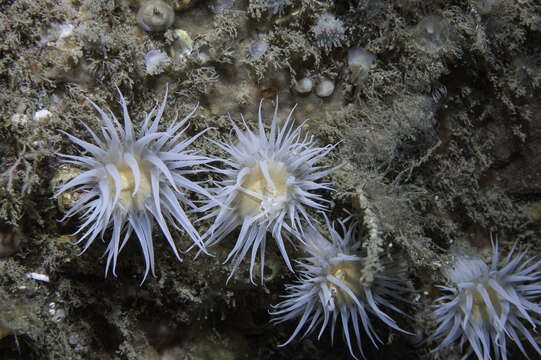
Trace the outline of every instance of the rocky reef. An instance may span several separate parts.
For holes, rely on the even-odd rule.
[[[384,343],[376,348],[365,333],[361,333],[365,358],[460,359],[464,354],[456,344],[431,352],[437,345],[424,341],[434,331],[429,315],[431,303],[444,294],[436,285],[447,285],[444,268],[452,267],[457,257],[474,257],[488,263],[493,253],[490,234],[497,235],[502,258],[516,245],[533,257],[541,255],[541,6],[533,0],[491,0],[423,1],[411,0],[116,0],[16,0],[0,4],[0,359],[352,359],[340,327],[333,340],[328,332],[299,337],[283,348],[298,322],[271,323],[271,308],[282,301],[286,285],[296,282],[296,274],[288,269],[278,248],[269,242],[265,255],[263,284],[257,274],[252,284],[250,262],[224,263],[238,236],[238,229],[207,250],[212,257],[189,250],[180,263],[160,231],[153,232],[156,273],[140,285],[146,262],[135,240],[127,243],[116,265],[116,276],[103,277],[110,229],[83,253],[74,233],[82,223],[75,217],[59,221],[83,193],[70,191],[54,199],[55,190],[79,174],[80,168],[62,163],[58,153],[80,155],[82,151],[61,132],[91,141],[87,126],[100,136],[100,122],[91,102],[118,115],[123,113],[115,85],[124,95],[135,129],[141,129],[146,114],[161,101],[167,84],[168,98],[160,126],[171,126],[177,112],[181,118],[198,106],[182,139],[207,132],[190,146],[202,156],[222,158],[228,154],[216,145],[231,141],[231,121],[243,128],[241,113],[250,129],[257,129],[260,99],[265,127],[270,129],[276,102],[279,127],[296,104],[293,122],[322,147],[337,144],[318,164],[336,170],[323,178],[333,189],[318,188],[316,194],[329,202],[327,216],[332,220],[350,217],[358,221],[356,259],[363,265],[356,277],[369,285],[390,261],[401,268],[401,287],[409,289],[392,316],[403,333],[374,320],[373,331]],[[205,214],[185,211],[200,235],[212,227],[212,219],[201,219]],[[210,172],[195,172],[193,180],[209,190],[219,178]],[[324,216],[313,208],[307,211],[324,237],[329,238]],[[194,242],[181,230],[172,236],[178,249],[185,252]],[[306,256],[301,245],[285,241],[291,263]],[[507,348],[509,359],[521,359],[525,355],[509,340]],[[535,358],[537,352],[524,340],[525,352]],[[188,194],[188,202],[203,202],[199,194]],[[538,344],[541,335],[531,332]]]

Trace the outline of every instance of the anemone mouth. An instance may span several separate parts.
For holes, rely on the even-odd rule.
[[[266,211],[271,212],[282,210],[287,202],[290,191],[290,187],[287,182],[290,176],[283,162],[269,162],[262,164],[256,164],[245,176],[241,190],[237,196],[238,210],[241,216],[256,215],[263,213]]]
[[[477,321],[488,321],[496,316],[496,317],[500,317],[502,312],[501,296],[486,282],[480,284],[475,288],[470,290],[470,291],[462,300],[462,308],[464,313],[468,306],[468,297],[472,297],[471,316]],[[490,303],[490,307],[487,301],[488,299]],[[482,294],[486,291],[485,295]],[[467,316],[466,312],[464,315]]]
[[[151,179],[150,172],[147,167],[143,165],[141,161],[137,161],[137,171],[124,162],[118,164],[114,164],[119,175],[120,184],[116,184],[114,177],[110,175],[108,176],[110,188],[117,191],[117,186],[119,186],[119,192],[118,203],[125,211],[136,210],[142,210],[147,199],[152,196]]]
[[[449,273],[453,287],[442,287],[448,294],[438,299],[431,316],[437,326],[427,341],[438,341],[439,345],[430,352],[435,353],[456,341],[460,341],[460,347],[467,343],[469,348],[465,358],[474,353],[478,359],[507,358],[509,340],[515,343],[524,355],[528,357],[522,342],[525,338],[538,354],[541,354],[541,348],[530,330],[526,327],[527,323],[532,326],[534,331],[539,322],[536,318],[539,314],[538,296],[540,292],[539,282],[541,261],[534,257],[526,259],[527,249],[514,256],[516,244],[501,264],[497,242],[492,241],[493,253],[491,267],[480,259],[469,259],[465,257],[458,257],[454,268]]]
[[[362,287],[360,277],[362,266],[360,262],[356,261],[343,261],[330,265],[328,273],[339,281],[348,288],[357,296],[361,293]],[[356,301],[341,288],[327,279],[326,284],[335,300],[338,305],[348,305],[352,304]]]

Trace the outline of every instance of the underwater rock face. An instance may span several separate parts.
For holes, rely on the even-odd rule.
[[[251,359],[264,360],[351,359],[364,356],[368,359],[461,359],[470,349],[453,343],[429,353],[446,340],[438,336],[433,344],[424,341],[434,330],[427,321],[435,300],[449,293],[437,286],[452,286],[444,271],[465,258],[487,263],[491,254],[490,233],[499,235],[499,270],[516,242],[515,252],[529,250],[524,262],[541,254],[541,131],[541,72],[538,9],[535,1],[489,0],[426,1],[160,0],[103,1],[99,0],[13,0],[0,4],[0,355],[0,359]],[[182,159],[172,160],[170,152],[155,150],[155,157],[144,160],[136,146],[109,149],[109,175],[94,183],[95,190],[105,191],[101,205],[80,182],[83,164],[95,165],[92,154],[126,134],[124,104],[130,111],[133,132],[143,131],[138,146],[168,149],[173,140],[186,140],[205,132],[197,141],[189,142]],[[520,348],[511,341],[514,328],[527,356],[535,359],[541,338],[528,320],[514,318],[507,342],[495,343],[508,360],[524,357]],[[326,253],[325,240],[308,250],[312,225],[324,240],[333,238],[317,203],[324,207],[330,222],[344,220],[348,230],[358,223],[349,248]],[[153,223],[99,223],[92,247],[74,243],[85,233],[77,216],[58,222],[71,209],[79,209],[91,228],[113,208],[119,220],[129,208],[140,221],[146,213]],[[495,315],[511,303],[495,286],[481,282],[488,295],[473,290],[470,324],[492,311],[486,300],[496,303]],[[259,135],[286,138],[298,130],[298,141],[285,147],[287,163],[270,152],[268,143],[238,148]],[[168,215],[181,212],[208,246],[203,253],[185,230]],[[296,209],[298,217],[287,216],[295,184],[302,180],[303,206]],[[161,119],[150,132],[153,121],[145,121],[169,86],[167,106],[153,110]],[[376,286],[388,283],[389,261],[399,267],[395,281],[401,289]],[[296,303],[287,299],[300,283],[313,291]],[[117,263],[116,276],[104,277],[108,249]],[[196,109],[186,130],[175,129],[175,119]],[[309,155],[330,144],[334,149],[312,164]],[[286,309],[290,316],[278,325],[269,313]],[[191,180],[186,186],[167,187],[169,176]],[[91,101],[104,111],[115,129],[109,131]],[[152,256],[156,274],[140,284]],[[96,147],[81,148],[69,140],[62,131]],[[76,179],[72,191],[53,196],[60,186]],[[214,210],[230,214],[220,226],[215,226]],[[189,156],[197,154],[214,161],[205,163],[190,162]],[[227,180],[230,192],[217,199],[215,194]],[[169,165],[178,160],[187,166],[172,172]],[[492,330],[505,323],[503,318],[492,317]],[[241,167],[227,150],[247,159]],[[147,195],[166,193],[157,204]],[[170,201],[168,189],[179,199],[178,206]],[[250,212],[246,226],[236,226]],[[211,199],[212,209],[201,209]],[[339,226],[336,237],[346,237]]]
[[[541,158],[541,120],[539,112],[536,116],[538,121],[534,121],[528,126],[529,142],[519,146],[518,151],[513,151],[515,146],[508,144],[495,145],[495,147],[502,147],[507,150],[512,154],[513,158],[510,157],[505,159],[505,166],[493,173],[499,186],[505,189],[510,193],[523,195],[532,193],[541,187],[541,169],[533,164],[538,163]]]
[[[19,229],[1,224],[0,225],[0,258],[14,255],[18,250],[22,239],[22,235]]]

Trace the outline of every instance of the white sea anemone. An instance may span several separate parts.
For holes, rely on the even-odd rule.
[[[334,338],[336,324],[340,319],[344,337],[351,355],[356,358],[352,343],[355,338],[360,354],[364,357],[361,341],[361,326],[376,348],[382,343],[373,326],[371,317],[374,316],[393,329],[405,333],[387,313],[383,312],[382,307],[404,314],[389,301],[393,299],[406,301],[402,296],[409,291],[402,280],[397,277],[403,271],[398,267],[386,267],[382,272],[374,274],[373,282],[366,284],[361,281],[363,261],[359,254],[360,242],[356,240],[355,229],[358,224],[355,223],[346,228],[344,223],[340,222],[343,237],[326,218],[330,240],[326,239],[313,226],[304,231],[305,249],[310,256],[299,262],[299,275],[296,284],[286,286],[287,295],[283,296],[285,300],[278,304],[270,314],[276,317],[271,321],[279,323],[293,319],[300,319],[290,338],[281,346],[285,346],[298,336],[302,339],[320,325],[318,340],[331,322],[331,337]],[[353,324],[353,335],[349,325]]]
[[[270,231],[288,267],[292,271],[291,265],[285,247],[284,240],[291,233],[302,231],[301,217],[310,223],[310,216],[306,209],[326,210],[325,201],[321,195],[313,192],[324,189],[331,190],[329,183],[317,182],[336,168],[317,165],[336,145],[315,146],[313,136],[301,136],[301,126],[295,126],[292,116],[294,107],[281,127],[278,123],[278,101],[276,105],[269,135],[265,133],[261,112],[262,100],[258,112],[259,124],[259,133],[253,133],[242,119],[247,131],[243,132],[231,120],[237,139],[228,143],[216,143],[219,147],[228,153],[230,157],[225,159],[215,159],[226,164],[230,168],[214,170],[224,177],[215,190],[215,199],[210,201],[202,210],[214,209],[205,218],[215,218],[214,223],[205,235],[205,246],[215,245],[240,225],[240,231],[235,245],[227,257],[226,262],[233,258],[234,265],[229,280],[247,253],[251,248],[250,280],[252,281],[253,268],[258,250],[260,254],[261,282],[263,282],[264,257],[268,230]]]
[[[521,342],[521,338],[525,338],[540,355],[541,350],[527,327],[531,326],[534,330],[540,323],[541,307],[537,301],[541,294],[541,262],[535,258],[525,259],[527,251],[521,251],[513,258],[514,247],[500,267],[498,248],[494,243],[491,267],[480,259],[461,256],[457,258],[454,266],[445,270],[445,275],[453,285],[439,287],[449,294],[436,300],[435,310],[430,315],[437,327],[427,341],[441,341],[438,347],[434,349],[433,353],[458,340],[461,348],[466,343],[470,344],[464,359],[474,352],[478,359],[489,360],[493,356],[497,359],[507,360],[507,338],[511,339],[527,358],[526,352]]]
[[[343,42],[347,41],[346,28],[342,20],[336,18],[335,14],[325,13],[320,16],[316,24],[310,28],[317,43],[320,47],[324,48],[327,53],[331,51],[335,47],[341,47]]]
[[[88,142],[63,132],[71,141],[88,153],[80,156],[59,154],[63,162],[74,164],[81,168],[81,173],[58,189],[55,197],[67,191],[76,191],[84,194],[81,198],[74,202],[62,220],[78,214],[82,217],[83,223],[74,235],[85,232],[76,243],[86,241],[82,253],[91,245],[98,235],[103,239],[104,234],[108,227],[112,224],[112,235],[106,250],[107,259],[105,276],[112,261],[112,273],[116,276],[115,270],[118,255],[133,231],[137,237],[144,255],[146,267],[143,282],[150,270],[154,276],[154,251],[152,237],[153,219],[155,219],[177,258],[181,260],[167,224],[171,224],[177,230],[183,229],[198,246],[203,247],[202,240],[186,215],[181,204],[193,209],[198,207],[184,194],[188,190],[206,196],[211,195],[196,182],[189,180],[184,176],[198,172],[193,166],[209,163],[209,159],[185,149],[205,131],[180,142],[179,140],[188,127],[182,128],[197,108],[180,121],[176,117],[164,132],[157,131],[166,104],[167,90],[166,86],[164,98],[152,122],[151,119],[156,107],[146,116],[137,137],[128,112],[125,100],[119,90],[123,114],[124,126],[121,125],[109,109],[110,116],[95,104],[89,100],[100,115],[103,123],[101,129],[101,139],[84,122],[83,124],[95,143]],[[125,233],[121,242],[121,233]]]

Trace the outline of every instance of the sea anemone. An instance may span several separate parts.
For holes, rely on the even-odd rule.
[[[182,128],[198,107],[180,121],[175,117],[170,126],[163,132],[158,131],[158,125],[166,106],[167,86],[163,101],[151,122],[156,107],[146,116],[137,137],[128,112],[125,99],[118,89],[123,110],[124,128],[118,121],[110,110],[108,115],[94,103],[89,100],[100,115],[103,123],[101,130],[102,138],[98,137],[86,124],[82,123],[92,138],[94,143],[88,142],[62,131],[69,139],[89,154],[80,156],[59,154],[64,163],[74,164],[81,168],[81,173],[59,188],[55,195],[57,197],[66,191],[79,192],[85,194],[73,203],[62,220],[79,214],[84,221],[74,235],[84,232],[77,242],[86,241],[82,253],[91,245],[99,234],[102,239],[107,228],[112,224],[112,235],[106,250],[107,260],[105,274],[106,276],[112,261],[112,273],[116,276],[115,270],[118,255],[133,231],[137,237],[144,255],[146,267],[143,282],[151,269],[154,276],[154,253],[152,237],[153,219],[155,219],[177,258],[181,260],[167,224],[171,224],[177,230],[183,229],[198,246],[203,247],[201,237],[191,223],[181,205],[186,205],[192,209],[197,209],[196,205],[186,197],[185,191],[189,190],[205,196],[211,195],[196,182],[189,180],[184,176],[198,172],[193,166],[209,163],[210,159],[185,149],[200,136],[205,130],[186,140],[178,141],[188,126]],[[123,232],[122,242],[119,241]]]
[[[302,124],[296,127],[292,118],[294,107],[281,127],[278,123],[278,100],[276,104],[269,135],[265,133],[261,111],[263,99],[259,107],[259,133],[252,132],[244,121],[245,133],[231,121],[237,140],[215,144],[229,154],[229,158],[215,160],[225,163],[228,169],[213,169],[224,177],[214,190],[214,197],[201,210],[213,210],[203,218],[216,218],[204,237],[206,247],[216,244],[240,225],[240,231],[235,245],[227,257],[226,262],[232,259],[234,264],[228,282],[251,247],[250,279],[253,283],[252,277],[253,269],[258,249],[260,253],[261,283],[263,279],[264,259],[268,231],[270,231],[289,269],[293,271],[285,248],[284,237],[289,238],[291,233],[302,231],[301,217],[310,223],[310,216],[306,209],[325,210],[327,201],[314,192],[322,189],[331,190],[329,183],[317,182],[336,168],[316,164],[333,149],[335,145],[315,146],[313,136],[300,137]]]
[[[511,339],[527,358],[526,352],[519,337],[525,338],[540,355],[541,349],[526,326],[531,326],[534,330],[541,322],[537,319],[541,313],[541,307],[537,300],[541,293],[541,262],[535,258],[525,259],[527,251],[521,251],[513,257],[515,246],[500,267],[498,246],[493,244],[493,253],[491,267],[479,258],[458,257],[453,267],[446,268],[444,272],[452,286],[438,286],[448,294],[436,300],[435,310],[430,315],[437,327],[427,341],[441,341],[438,347],[431,352],[436,352],[457,340],[462,348],[465,343],[470,343],[465,358],[474,352],[480,360],[492,359],[491,348],[496,359],[507,359],[507,338]]]
[[[346,29],[343,22],[330,13],[325,13],[320,16],[316,24],[312,26],[311,31],[316,41],[320,47],[324,48],[327,53],[331,51],[335,47],[341,47],[343,42],[347,40]]]
[[[276,305],[271,313],[275,317],[271,322],[278,323],[299,318],[299,322],[289,339],[280,346],[286,346],[306,327],[300,338],[303,338],[320,325],[318,340],[331,322],[331,338],[334,338],[336,323],[341,320],[344,337],[351,355],[356,359],[352,337],[356,340],[360,354],[364,357],[361,341],[361,325],[375,347],[382,343],[373,326],[371,316],[374,316],[393,329],[405,333],[387,313],[383,312],[382,306],[402,314],[404,313],[388,301],[394,299],[406,301],[403,297],[409,290],[405,287],[405,282],[397,277],[404,271],[399,267],[386,267],[380,272],[375,274],[372,283],[363,283],[360,278],[364,260],[359,256],[360,241],[356,241],[356,222],[347,227],[340,221],[342,237],[326,217],[326,224],[330,237],[330,241],[313,227],[306,229],[303,236],[304,248],[310,256],[298,262],[299,274],[296,284],[286,286],[287,295],[282,296],[286,299]],[[353,326],[353,335],[350,331],[350,322]]]

